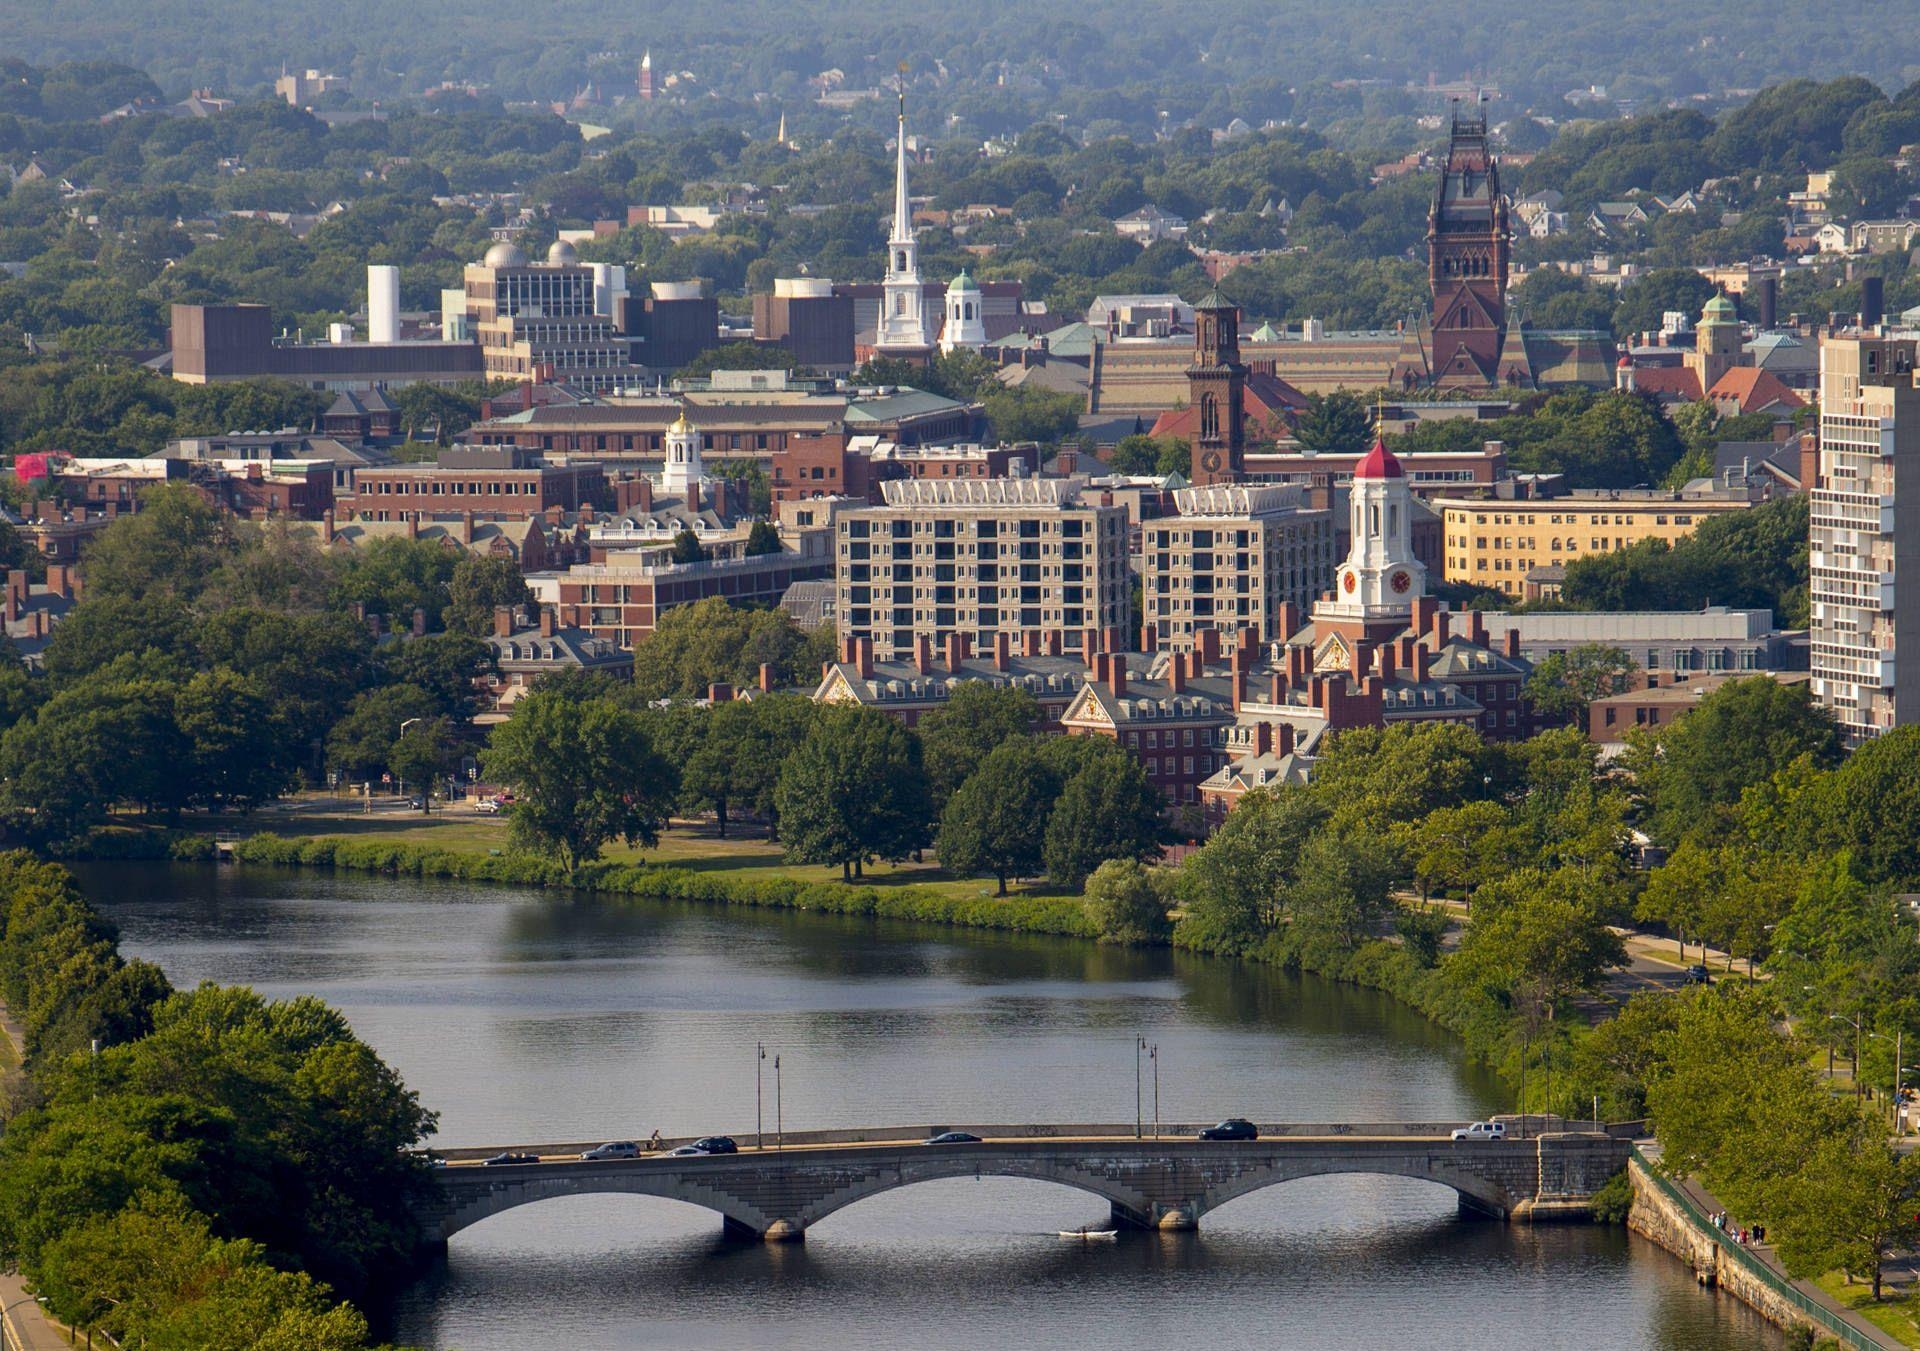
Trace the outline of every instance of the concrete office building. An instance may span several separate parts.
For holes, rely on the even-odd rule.
[[[595,269],[579,263],[572,244],[556,240],[543,263],[534,263],[514,244],[500,243],[490,247],[482,263],[466,267],[464,274],[465,304],[489,379],[560,381],[588,391],[607,391],[639,383],[646,373],[632,364],[628,339],[616,330],[611,316],[597,311]]]
[[[1019,646],[1023,632],[1046,632],[1058,656],[1062,645],[1083,649],[1091,632],[1096,650],[1122,639],[1129,619],[1125,509],[1083,500],[1076,485],[1064,480],[1014,479],[903,479],[882,484],[885,505],[840,513],[836,521],[836,610],[841,638],[863,638],[876,661],[913,658],[924,646],[943,651],[950,635],[968,652],[991,652],[1000,633]]]
[[[1517,630],[1521,654],[1533,663],[1584,646],[1597,645],[1620,648],[1643,670],[1685,672],[1753,672],[1805,669],[1807,660],[1804,632],[1776,629],[1772,610],[1710,606],[1698,611],[1618,612],[1547,611],[1516,614],[1488,611],[1484,621],[1493,631]]]
[[[261,304],[199,305],[174,304],[171,311],[171,376],[184,383],[201,384],[269,377],[285,379],[315,390],[362,391],[380,387],[395,388],[418,382],[445,384],[480,379],[484,374],[479,347],[467,341],[334,342],[316,343],[276,340],[269,308]]]
[[[1333,584],[1334,532],[1331,511],[1310,509],[1300,489],[1268,486],[1222,485],[1175,491],[1176,514],[1143,525],[1142,567],[1144,614],[1143,647],[1190,651],[1204,629],[1236,633],[1250,626],[1268,641],[1279,637],[1281,606],[1290,603],[1303,611]]]
[[[1821,347],[1819,478],[1811,496],[1810,573],[1812,611],[1810,664],[1814,697],[1834,713],[1850,743],[1857,744],[1920,716],[1920,655],[1895,662],[1902,641],[1920,654],[1920,585],[1897,585],[1904,539],[1920,539],[1920,481],[1902,483],[1920,458],[1920,392],[1915,385],[1916,339],[1857,336],[1828,337]]]

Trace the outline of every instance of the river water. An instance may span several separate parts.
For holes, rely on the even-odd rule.
[[[1163,1119],[1420,1120],[1479,1116],[1499,1106],[1498,1087],[1433,1026],[1381,995],[1169,952],[1131,953],[1068,940],[982,935],[815,916],[582,900],[497,888],[232,868],[95,865],[79,870],[93,898],[121,926],[123,950],[160,962],[178,986],[207,979],[327,999],[442,1117],[437,1144],[463,1146],[721,1132],[754,1133],[756,1045],[762,1043],[765,1125],[802,1129],[883,1123],[1125,1121],[1135,1114],[1135,1036],[1157,1045]],[[1199,1235],[1127,1235],[1112,1245],[1063,1243],[1055,1231],[1106,1219],[1103,1202],[1069,1189],[1018,1180],[955,1180],[902,1189],[854,1205],[814,1227],[804,1245],[726,1245],[715,1214],[664,1199],[604,1196],[553,1201],[505,1213],[454,1237],[446,1263],[402,1296],[391,1334],[404,1343],[465,1351],[697,1348],[1295,1347],[1776,1349],[1786,1341],[1737,1302],[1697,1290],[1683,1265],[1617,1229],[1515,1227],[1461,1218],[1451,1191],[1404,1179],[1344,1175],[1268,1188],[1206,1215]],[[1142,1115],[1153,1115],[1151,1061],[1139,1078]]]

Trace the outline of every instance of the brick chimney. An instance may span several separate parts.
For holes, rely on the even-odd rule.
[[[1021,634],[1022,652],[1025,657],[1032,658],[1041,656],[1042,640],[1042,635],[1040,631],[1035,629],[1022,629]]]
[[[1484,621],[1484,612],[1477,610],[1472,610],[1468,614],[1470,641],[1477,646],[1488,647],[1488,636]]]
[[[418,512],[407,512],[406,517],[406,539],[417,539],[419,534],[419,527]]]
[[[1254,725],[1252,752],[1255,756],[1267,755],[1271,750],[1273,743],[1273,726],[1263,721]]]
[[[923,676],[930,675],[933,667],[930,638],[924,634],[916,634],[914,640],[914,664],[917,672]]]
[[[1430,678],[1431,663],[1433,654],[1431,650],[1424,646],[1418,646],[1414,649],[1413,680],[1417,683],[1425,683]]]
[[[1242,708],[1247,699],[1248,679],[1247,672],[1236,670],[1231,673],[1232,707],[1236,713]]]
[[[424,609],[416,607],[412,613],[411,630],[413,637],[419,637],[424,636],[426,629],[426,614]]]
[[[853,664],[857,659],[857,647],[858,639],[850,635],[841,637],[840,643],[839,658],[842,663]]]
[[[760,663],[758,670],[758,688],[763,693],[773,693],[777,687],[776,669],[773,663]]]
[[[1275,637],[1277,641],[1285,641],[1293,636],[1300,626],[1299,608],[1289,600],[1278,607],[1278,620],[1279,630]]]
[[[944,640],[944,653],[947,672],[951,675],[957,675],[962,671],[963,651],[962,636],[957,633],[947,633]]]
[[[1451,635],[1451,613],[1442,611],[1436,613],[1433,619],[1432,630],[1434,641],[1434,646],[1436,650],[1446,645]]]
[[[1295,731],[1291,724],[1281,723],[1276,729],[1275,751],[1278,755],[1284,756],[1292,753],[1295,742]]]
[[[46,572],[48,592],[52,595],[71,600],[74,594],[74,569],[70,564],[48,565]]]
[[[556,615],[553,608],[544,605],[539,608],[538,627],[541,636],[547,638],[553,637],[556,629]]]
[[[323,546],[331,545],[335,535],[335,514],[331,507],[322,512],[320,524],[320,541]]]
[[[1196,636],[1197,649],[1200,654],[1203,668],[1217,663],[1220,658],[1220,643],[1218,630],[1211,627],[1203,628]]]
[[[873,647],[871,637],[863,636],[855,640],[855,665],[861,679],[871,679],[874,671]]]
[[[1174,654],[1174,658],[1169,664],[1167,676],[1169,687],[1172,693],[1179,694],[1185,692],[1187,680],[1182,654]]]
[[[1288,684],[1287,678],[1283,672],[1276,670],[1270,673],[1269,682],[1268,700],[1271,704],[1278,705],[1285,704]]]
[[[495,636],[504,638],[512,635],[514,627],[514,614],[512,606],[495,606],[493,631]]]
[[[1044,639],[1045,655],[1052,657],[1058,657],[1062,655],[1063,640],[1061,631],[1056,628],[1044,630]]]
[[[1356,680],[1364,679],[1371,665],[1371,645],[1363,641],[1354,644],[1350,651],[1350,662],[1349,669],[1351,677]]]
[[[1376,653],[1377,668],[1384,681],[1391,682],[1396,678],[1397,666],[1395,649],[1393,644],[1389,642],[1381,645]]]
[[[1103,659],[1106,665],[1107,675],[1106,681],[1115,697],[1125,697],[1128,692],[1127,684],[1128,674],[1124,655],[1119,653],[1104,654]]]
[[[707,697],[710,704],[717,704],[731,702],[734,694],[732,684],[725,682],[715,682],[708,686]]]
[[[1081,632],[1081,655],[1090,668],[1094,668],[1094,657],[1103,651],[1100,630],[1089,626]]]
[[[1507,657],[1513,659],[1520,659],[1522,655],[1521,632],[1517,629],[1510,628],[1505,633],[1504,651]]]
[[[1158,650],[1157,629],[1150,623],[1143,623],[1140,638],[1140,650],[1144,653],[1152,653]]]
[[[1423,596],[1415,600],[1412,628],[1416,637],[1423,637],[1431,630],[1434,618],[1439,612],[1439,600],[1435,597]]]
[[[994,666],[997,671],[1006,672],[1011,668],[1011,636],[1004,631],[997,631],[994,636]]]

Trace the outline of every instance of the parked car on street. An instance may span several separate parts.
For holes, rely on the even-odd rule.
[[[1686,968],[1683,974],[1684,982],[1690,984],[1711,984],[1711,976],[1708,967],[1704,964],[1695,964]]]
[[[1451,1139],[1455,1141],[1471,1141],[1504,1140],[1506,1136],[1506,1125],[1502,1122],[1476,1121],[1465,1127],[1454,1129],[1451,1133]]]
[[[620,1141],[606,1143],[583,1152],[579,1157],[584,1161],[590,1161],[637,1158],[641,1148],[633,1142]]]
[[[1199,1139],[1209,1141],[1253,1141],[1259,1138],[1257,1128],[1248,1120],[1237,1118],[1228,1118],[1214,1126],[1202,1129],[1198,1134]]]
[[[481,799],[475,805],[476,814],[499,815],[502,809],[500,803],[492,799]]]

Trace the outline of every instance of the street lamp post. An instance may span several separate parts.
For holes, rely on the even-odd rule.
[[[1900,1088],[1902,1075],[1903,1045],[1904,1027],[1897,1027],[1893,1038],[1888,1038],[1885,1034],[1876,1032],[1867,1034],[1873,1038],[1885,1040],[1890,1039],[1895,1041],[1895,1050],[1891,1114],[1894,1127],[1898,1130],[1900,1106]]]
[[[1830,1014],[1828,1018],[1832,1021],[1839,1021],[1849,1025],[1855,1030],[1855,1040],[1850,1069],[1854,1082],[1854,1094],[1860,1097],[1861,1087],[1859,1076],[1860,1045],[1863,1028],[1859,1019],[1839,1014]]]
[[[756,1150],[762,1150],[764,1146],[763,1123],[762,1063],[767,1059],[763,1043],[756,1042]]]
[[[1156,1043],[1149,1048],[1149,1057],[1152,1063],[1154,1139],[1158,1140],[1161,1134],[1160,1123],[1160,1105],[1158,1063],[1158,1048]]]
[[[777,1053],[774,1058],[774,1065],[776,1080],[776,1130],[777,1150],[784,1150],[783,1116],[783,1103],[781,1083],[781,1057]]]
[[[1136,1035],[1135,1043],[1136,1057],[1136,1139],[1143,1138],[1142,1086],[1142,1063],[1141,1056],[1148,1046],[1144,1036]]]

